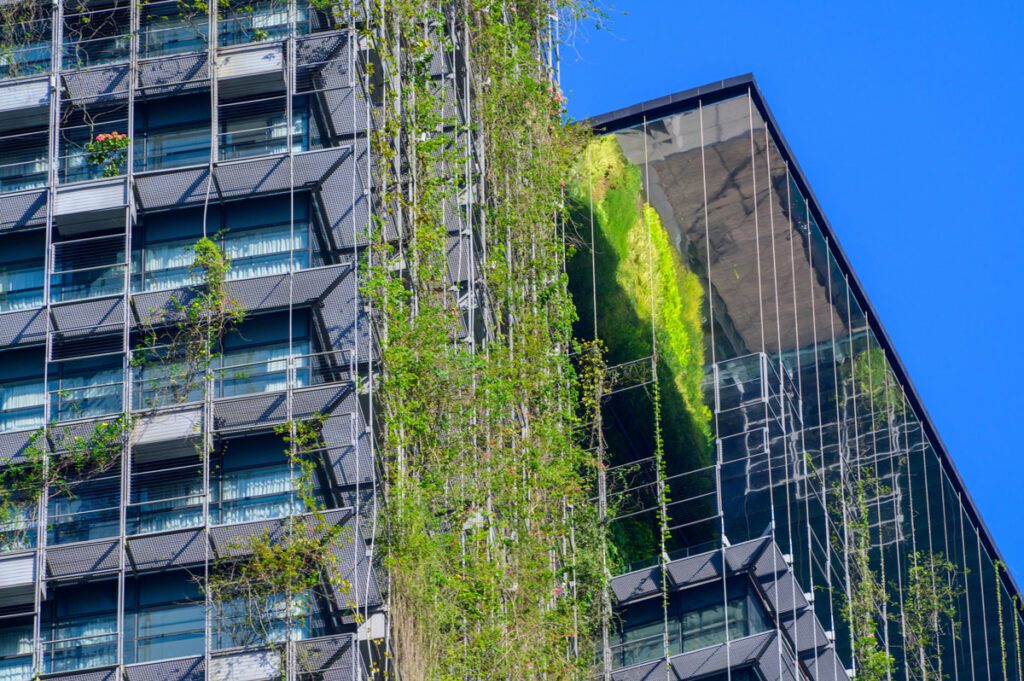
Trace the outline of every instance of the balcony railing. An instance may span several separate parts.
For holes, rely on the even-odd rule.
[[[60,623],[59,632],[76,630],[82,632],[76,635],[51,639],[43,641],[43,673],[54,673],[76,671],[115,664],[117,659],[117,623],[116,616],[108,615],[75,622]]]
[[[0,43],[3,47],[0,51],[0,80],[17,78],[48,73],[51,67],[51,46],[52,24],[49,3],[39,2],[34,4],[26,3],[4,9],[4,25],[0,25]]]
[[[49,133],[43,129],[26,133],[22,133],[0,137],[0,148],[4,149],[0,161],[0,193],[40,188],[47,185],[50,166],[49,157]]]
[[[111,415],[122,411],[123,382],[118,381],[73,387],[63,387],[49,392],[51,418],[57,421],[62,421]]]
[[[54,269],[51,275],[50,294],[51,302],[67,302],[123,293],[125,284],[125,237],[120,235],[89,238],[66,242],[60,242],[53,245],[53,255]]]

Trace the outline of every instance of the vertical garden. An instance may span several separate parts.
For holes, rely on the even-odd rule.
[[[386,659],[402,679],[471,679],[577,678],[591,667],[602,585],[600,528],[591,499],[599,460],[580,444],[581,413],[571,328],[576,315],[564,272],[564,190],[585,142],[580,130],[565,124],[563,102],[547,55],[554,36],[553,10],[565,24],[584,19],[589,9],[575,2],[468,0],[448,5],[411,0],[373,2],[365,36],[377,57],[369,77],[381,105],[372,136],[379,230],[364,274],[381,353],[380,371],[373,384],[378,457],[384,470],[383,565],[389,577],[391,637]],[[448,223],[456,211],[473,232],[473,274],[465,281],[453,281],[448,268]],[[448,54],[457,61],[456,96],[431,74],[431,65]]]

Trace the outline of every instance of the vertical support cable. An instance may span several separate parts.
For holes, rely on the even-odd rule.
[[[62,0],[51,0],[51,65],[49,83],[49,130],[48,139],[49,159],[47,176],[44,268],[43,287],[43,310],[45,322],[45,341],[43,363],[43,432],[42,436],[44,479],[49,475],[48,426],[51,418],[49,394],[49,360],[52,350],[52,312],[50,298],[51,273],[54,266],[52,251],[59,155],[59,127],[61,98],[60,81],[60,70],[62,66],[62,41],[63,7]],[[45,657],[42,636],[42,614],[45,585],[48,514],[48,488],[44,486],[39,493],[36,515],[36,536],[33,635],[33,667],[37,672],[44,673]]]

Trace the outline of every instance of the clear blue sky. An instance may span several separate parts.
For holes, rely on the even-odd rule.
[[[746,72],[754,73],[780,125],[855,268],[1019,584],[1024,584],[1024,390],[1024,295],[1024,221],[1020,205],[1024,190],[1024,2],[996,0],[981,2],[758,2],[663,0],[603,0],[614,5],[605,29],[584,28],[563,53],[562,80],[573,118],[581,118]]]

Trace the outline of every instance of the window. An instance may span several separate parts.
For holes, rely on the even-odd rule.
[[[48,134],[45,130],[11,135],[1,140],[4,150],[3,158],[0,162],[0,192],[10,192],[45,187],[48,180],[49,160],[49,147]]]
[[[319,617],[315,615],[313,604],[308,596],[304,598],[295,598],[290,604],[283,598],[273,599],[266,609],[257,614],[255,618],[245,603],[238,602],[218,604],[216,608],[213,649],[221,649],[266,643],[280,643],[289,638],[293,640],[302,640],[320,635],[323,628]],[[291,623],[290,631],[288,627],[288,617],[290,613]]]
[[[674,592],[669,599],[667,617],[669,654],[674,655],[712,646],[726,641],[726,614],[728,618],[728,640],[734,640],[765,631],[770,628],[766,614],[754,594],[747,577],[735,577],[727,582],[728,602],[723,602],[722,583],[717,583]],[[660,599],[652,599],[629,607],[623,611],[618,643],[613,646],[613,666],[622,667],[661,658],[664,653],[665,614]]]
[[[316,240],[308,197],[298,196],[293,206],[286,198],[270,197],[210,208],[207,223],[207,233],[215,236],[223,250],[232,260],[228,280],[235,280],[288,273],[290,269],[301,270],[322,264],[319,254],[314,251]],[[202,211],[177,211],[152,217],[147,224],[144,248],[133,259],[133,290],[137,292],[163,290],[185,286],[195,283],[189,275],[189,268],[194,259],[191,247],[202,235]]]
[[[201,525],[203,518],[203,493],[202,464],[193,456],[148,462],[133,460],[132,497],[127,519],[128,525],[127,531],[131,534],[141,534],[185,529]]]
[[[34,429],[43,425],[46,391],[42,375],[38,377],[0,381],[0,432],[5,432]]]
[[[123,371],[121,354],[93,359],[56,362],[50,366],[50,417],[59,421],[119,413],[122,409]]]
[[[210,157],[211,131],[209,94],[179,95],[170,100],[154,100],[136,110],[134,146],[135,151],[134,168],[137,172],[207,163]]]
[[[44,609],[42,630],[43,642],[43,673],[67,672],[115,664],[117,657],[117,617],[116,613],[117,595],[117,582],[96,583],[54,588]]]
[[[228,440],[222,445],[220,467],[214,481],[212,521],[221,524],[242,523],[284,517],[301,513],[307,510],[297,495],[297,474],[292,471],[286,453],[287,444],[274,433]]]
[[[0,681],[21,681],[32,677],[33,633],[33,627],[31,621],[21,624],[10,625],[0,628]]]
[[[268,99],[232,102],[221,106],[220,137],[220,158],[229,160],[288,152],[288,130],[284,97],[274,97]],[[292,115],[292,151],[298,153],[311,149],[309,130],[309,99],[303,95],[293,98]]]
[[[18,263],[0,264],[0,313],[34,308],[43,305],[43,295],[44,275],[42,263],[34,261],[23,261]]]
[[[48,502],[48,544],[55,545],[110,537],[119,534],[120,474],[114,469],[94,478],[71,484],[71,495],[62,494],[51,496]]]
[[[143,577],[127,583],[124,646],[124,661],[130,664],[197,655],[202,655],[205,636],[205,603],[198,585],[186,572],[169,572]]]

